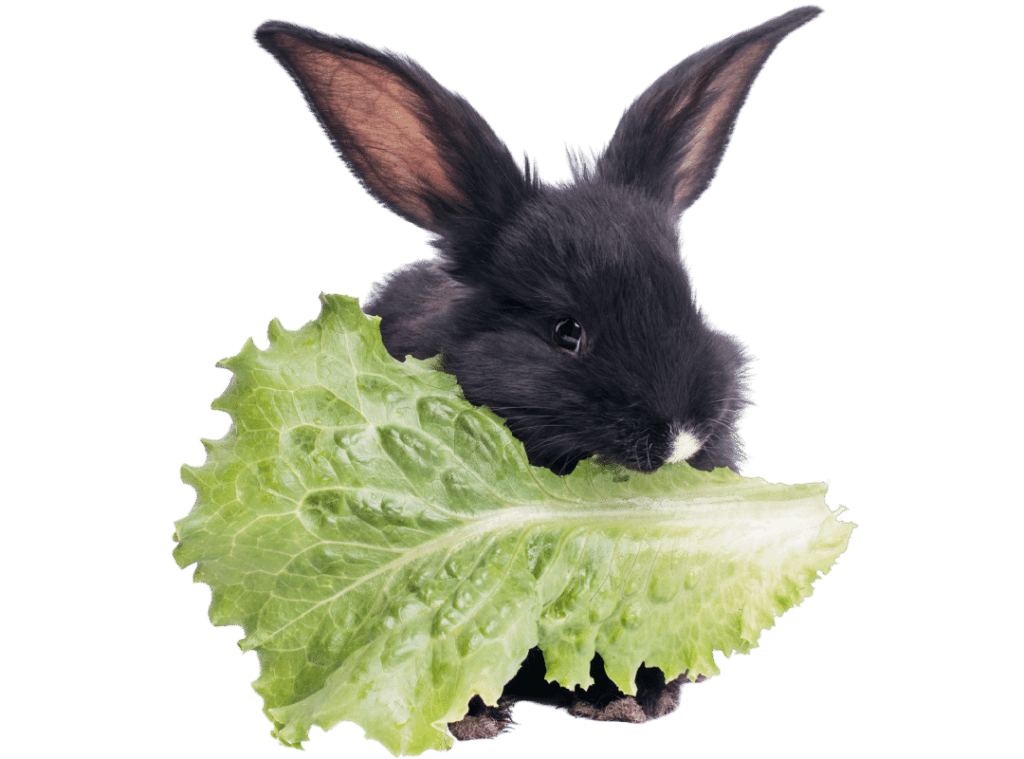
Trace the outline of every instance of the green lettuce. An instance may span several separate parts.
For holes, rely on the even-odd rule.
[[[635,694],[634,675],[641,664],[662,669],[667,678],[716,674],[713,652],[748,652],[775,617],[810,595],[812,582],[845,550],[852,527],[824,504],[825,485],[778,486],[723,470],[706,473],[678,463],[646,475],[585,461],[566,478],[529,465],[523,449],[497,415],[464,401],[453,378],[423,360],[394,361],[381,346],[379,320],[365,316],[351,298],[323,295],[319,318],[292,333],[273,321],[266,352],[248,342],[239,355],[220,363],[234,374],[214,408],[229,412],[234,423],[224,439],[204,442],[208,460],[200,467],[183,466],[182,477],[198,494],[192,513],[176,523],[176,562],[212,588],[211,621],[243,627],[242,650],[257,650],[262,672],[254,683],[281,742],[298,746],[314,724],[326,730],[341,720],[353,721],[397,755],[451,747],[447,723],[463,718],[472,695],[494,704],[532,646],[542,648],[549,678],[569,687],[590,685],[589,664],[597,652],[620,690]]]

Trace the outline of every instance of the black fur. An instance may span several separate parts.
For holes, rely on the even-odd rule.
[[[343,159],[373,196],[406,219],[437,234],[438,260],[417,263],[392,274],[375,291],[365,311],[380,316],[383,343],[396,358],[442,355],[444,368],[456,376],[467,399],[503,416],[534,464],[564,475],[591,455],[644,472],[656,470],[673,455],[673,440],[684,429],[701,443],[688,461],[697,468],[736,467],[741,456],[734,429],[744,405],[744,354],[736,340],[711,328],[696,305],[680,255],[676,228],[680,214],[702,194],[714,175],[747,92],[765,60],[782,38],[821,12],[809,7],[798,9],[694,54],[663,75],[627,109],[605,151],[591,165],[572,157],[574,181],[566,186],[543,186],[527,165],[521,170],[478,112],[407,58],[282,22],[266,22],[256,37],[290,73]],[[671,709],[681,681],[665,684],[660,672],[650,669],[638,700],[558,692],[555,704],[585,704],[579,714],[598,719],[629,719],[656,702]],[[524,698],[544,701],[553,692],[531,662],[509,686],[503,714],[486,718],[505,725],[510,702]],[[555,324],[575,320],[583,329],[577,351],[555,340]],[[605,674],[596,659],[597,681]]]

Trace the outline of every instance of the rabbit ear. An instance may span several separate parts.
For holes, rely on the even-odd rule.
[[[820,13],[820,8],[804,7],[793,11],[696,53],[683,61],[660,78],[629,107],[606,150],[597,163],[598,175],[610,181],[630,186],[638,186],[655,197],[669,201],[678,214],[691,205],[709,185],[724,152],[732,127],[754,79],[765,61],[782,38]]]
[[[528,183],[506,148],[478,113],[461,98],[445,89],[414,62],[346,39],[329,37],[309,29],[277,21],[262,24],[255,37],[292,76],[344,160],[372,195],[399,215],[424,228],[443,234],[466,216],[492,223],[507,214]]]

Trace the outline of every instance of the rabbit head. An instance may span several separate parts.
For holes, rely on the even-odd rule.
[[[756,75],[778,41],[821,11],[803,7],[696,53],[664,74],[627,109],[605,151],[591,163],[573,158],[574,182],[560,186],[542,185],[527,161],[522,169],[476,111],[407,58],[278,21],[261,25],[256,38],[290,72],[343,159],[371,194],[397,214],[436,234],[437,258],[396,271],[378,286],[365,311],[380,316],[383,343],[395,358],[442,356],[444,368],[455,375],[468,401],[492,408],[524,444],[531,463],[569,473],[582,458],[597,456],[643,472],[684,459],[697,468],[736,467],[740,454],[734,427],[744,404],[744,352],[734,339],[710,328],[697,306],[679,252],[677,226],[680,215],[706,189],[720,161],[737,114]]]

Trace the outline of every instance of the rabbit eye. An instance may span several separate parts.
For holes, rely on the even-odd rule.
[[[573,353],[579,353],[583,340],[583,330],[580,324],[571,318],[560,319],[555,325],[553,332],[553,340],[556,346]]]

